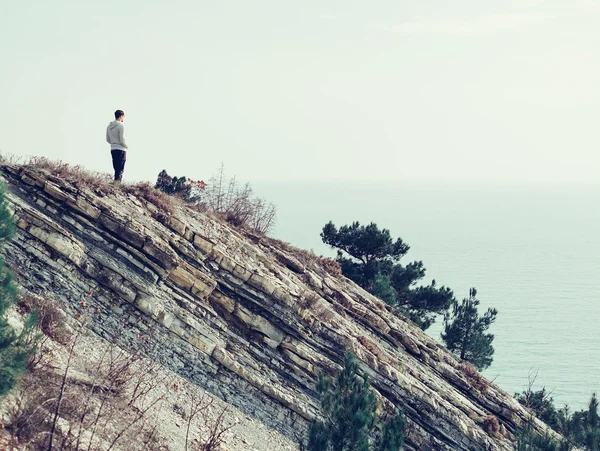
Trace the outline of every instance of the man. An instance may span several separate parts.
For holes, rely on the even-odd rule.
[[[124,117],[124,113],[121,109],[114,112],[115,120],[108,125],[106,133],[106,141],[111,145],[111,152],[114,171],[114,180],[117,182],[121,182],[124,170],[126,159],[126,149],[128,148],[125,142],[124,135],[124,127],[123,123]]]

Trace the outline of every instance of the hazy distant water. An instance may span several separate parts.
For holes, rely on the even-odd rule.
[[[426,279],[451,287],[458,299],[467,296],[470,287],[477,287],[483,307],[494,306],[500,311],[492,331],[496,335],[494,364],[484,373],[511,394],[526,388],[530,371],[538,372],[537,387],[545,386],[553,391],[557,406],[567,403],[576,408],[583,407],[593,391],[600,390],[600,225],[600,188],[485,188],[365,183],[254,183],[255,192],[278,205],[278,223],[273,235],[302,248],[311,249],[320,254],[334,255],[321,241],[319,235],[322,226],[331,219],[337,226],[356,220],[366,223],[371,221],[391,230],[393,237],[399,236],[412,247],[404,261],[422,260],[427,270]],[[439,339],[440,324],[436,324],[427,332]]]

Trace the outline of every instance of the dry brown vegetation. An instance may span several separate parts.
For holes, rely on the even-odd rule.
[[[0,154],[0,163],[7,164],[17,164],[31,171],[38,172],[44,172],[63,181],[70,183],[76,189],[89,189],[102,196],[119,192],[133,195],[153,204],[164,213],[173,214],[176,206],[184,204],[178,196],[171,196],[154,188],[149,182],[140,182],[132,184],[124,183],[114,183],[110,174],[91,171],[80,165],[74,165],[58,160],[52,160],[46,157],[30,157],[25,162],[20,164],[16,158]]]
[[[462,372],[465,376],[471,387],[481,392],[485,392],[489,387],[489,383],[478,371],[472,364],[466,363],[461,363],[458,367]]]
[[[66,322],[66,316],[56,301],[28,292],[24,294],[19,298],[17,306],[21,314],[27,314],[35,312],[38,316],[38,326],[45,337],[49,339],[64,345],[68,344],[72,336],[72,331]]]
[[[498,439],[502,439],[503,437],[500,430],[500,425],[498,420],[495,416],[491,415],[487,415],[484,421],[483,427],[487,434],[493,437]]]
[[[87,188],[104,195],[113,192],[114,188],[109,174],[91,171],[80,165],[71,165],[61,160],[52,160],[46,157],[32,156],[21,166],[27,169],[35,171],[43,170],[60,179],[65,180],[73,184],[77,188]]]
[[[9,406],[7,424],[2,426],[9,433],[0,436],[0,447],[4,449],[37,450],[169,450],[158,432],[159,414],[168,395],[178,393],[179,385],[171,374],[167,372],[152,358],[154,347],[151,337],[139,337],[136,353],[126,352],[119,344],[120,337],[125,336],[125,330],[118,330],[108,339],[103,339],[99,347],[97,338],[92,345],[88,338],[87,323],[94,320],[95,311],[86,298],[80,302],[80,311],[72,327],[66,324],[67,318],[55,302],[45,302],[43,297],[27,294],[20,301],[20,311],[40,311],[39,327],[45,338],[38,343],[40,357],[31,362],[29,371],[22,380],[18,389],[0,402],[1,407]],[[202,438],[190,439],[185,450],[216,451],[223,441],[223,435],[236,425],[224,420],[226,408],[213,421],[205,416],[206,409],[213,406],[214,398],[204,394],[194,406],[196,410],[188,422],[187,437],[192,427]]]
[[[308,268],[315,270],[322,274],[327,273],[337,278],[342,276],[341,267],[338,262],[330,258],[316,255],[314,252],[298,248],[284,241],[268,237],[263,237],[264,242],[268,245],[285,251],[292,255],[301,263]]]
[[[66,181],[78,189],[89,189],[102,196],[119,192],[133,195],[155,205],[162,214],[173,214],[176,206],[186,206],[202,213],[207,212],[212,213],[216,217],[240,229],[250,229],[264,235],[274,226],[276,214],[276,208],[273,204],[255,196],[249,184],[240,186],[234,178],[226,178],[223,166],[211,179],[205,190],[194,197],[193,202],[184,202],[179,195],[170,195],[156,188],[148,182],[140,182],[132,184],[124,183],[114,183],[110,174],[91,171],[80,165],[72,165],[60,160],[53,160],[46,157],[32,156],[21,164],[18,158],[8,155],[0,154],[0,164],[17,164],[31,171],[42,171],[62,181]]]
[[[134,184],[123,184],[119,185],[119,189],[123,192],[130,194],[143,199],[155,205],[161,213],[174,214],[176,206],[182,206],[183,202],[181,198],[177,196],[169,195],[155,188],[147,182],[141,182]]]
[[[239,184],[236,178],[226,176],[223,164],[216,173],[209,180],[204,189],[196,191],[191,202],[202,210],[214,213],[236,228],[249,229],[262,234],[268,233],[273,227],[275,223],[276,213],[275,205],[255,196],[249,183]]]

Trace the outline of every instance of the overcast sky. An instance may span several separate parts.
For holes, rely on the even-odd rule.
[[[174,174],[206,179],[223,162],[228,172],[244,181],[319,179],[528,183],[597,183],[600,159],[600,0],[429,0],[411,1],[243,0],[97,1],[69,0],[0,1],[0,151],[20,155],[43,155],[107,172],[111,170],[109,147],[103,138],[114,109],[123,109],[129,149],[125,178],[153,180],[162,168]]]

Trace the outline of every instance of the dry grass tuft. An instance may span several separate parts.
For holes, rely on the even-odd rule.
[[[328,257],[318,256],[313,252],[298,248],[284,241],[268,237],[264,237],[264,239],[268,245],[289,253],[295,257],[300,262],[308,268],[315,270],[322,274],[327,273],[337,278],[342,276],[341,267],[338,262]]]
[[[90,171],[79,165],[71,165],[60,160],[52,160],[46,157],[31,157],[21,166],[32,171],[43,171],[60,179],[70,183],[78,189],[87,188],[99,194],[104,195],[120,192],[133,195],[153,204],[163,213],[172,214],[176,205],[182,205],[183,201],[178,196],[171,196],[155,188],[149,182],[141,182],[133,184],[115,184],[110,174]],[[6,161],[6,157],[2,157],[0,161]]]
[[[20,165],[23,160],[23,156],[18,156],[14,154],[10,153],[6,153],[0,152],[0,165]]]
[[[68,326],[66,316],[57,302],[29,292],[21,296],[18,302],[18,307],[21,313],[25,314],[37,312],[38,316],[38,326],[45,336],[56,342],[65,345],[70,341],[72,334],[71,328]]]
[[[484,420],[483,427],[487,434],[492,437],[499,439],[503,438],[503,437],[500,431],[500,425],[498,420],[495,416],[491,415],[487,415]]]
[[[22,166],[30,170],[37,171],[42,170],[47,172],[54,176],[71,183],[77,188],[88,188],[100,194],[105,195],[114,192],[114,187],[110,174],[91,171],[80,165],[71,165],[60,160],[52,160],[46,157],[41,157],[35,156],[29,158]]]
[[[342,277],[342,271],[341,267],[339,263],[333,259],[328,257],[317,257],[317,264],[323,267],[326,272],[335,277]]]
[[[470,385],[475,389],[481,392],[486,392],[489,386],[489,383],[477,370],[474,366],[466,362],[461,364],[457,367],[462,371]]]
[[[141,182],[130,185],[125,184],[120,186],[120,189],[124,192],[142,198],[148,202],[152,203],[154,205],[163,213],[173,214],[176,206],[180,206],[183,205],[183,201],[180,197],[167,194],[155,188],[148,182]]]

